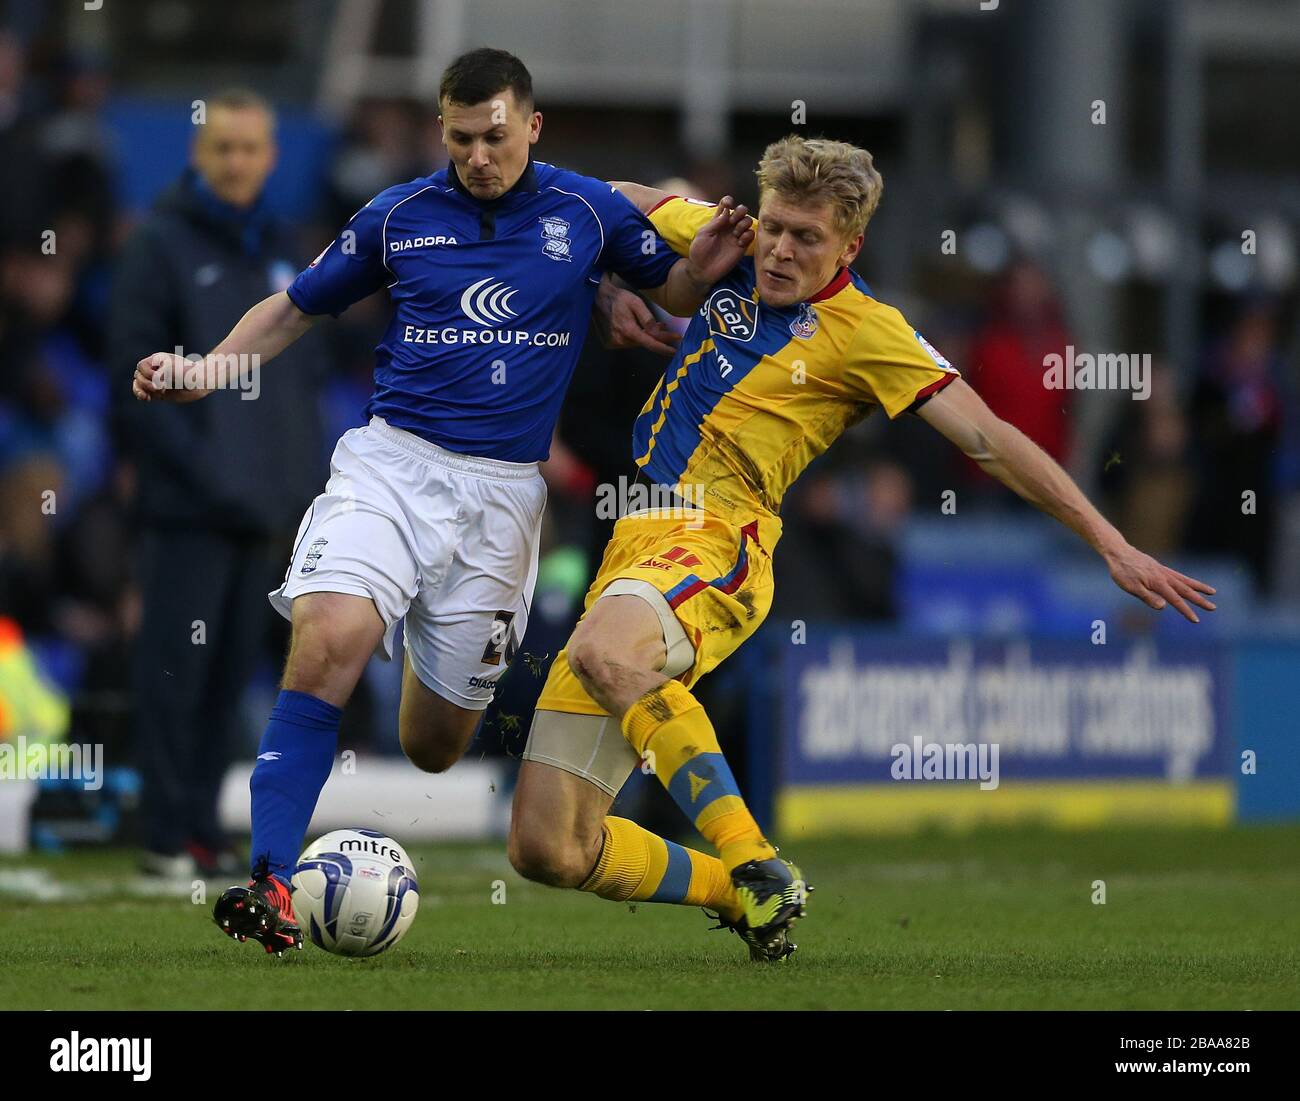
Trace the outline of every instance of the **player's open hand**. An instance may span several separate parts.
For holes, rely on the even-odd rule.
[[[1154,609],[1162,610],[1168,603],[1192,623],[1198,623],[1199,619],[1191,605],[1210,611],[1217,608],[1204,594],[1212,595],[1217,591],[1205,583],[1177,572],[1126,543],[1120,550],[1105,556],[1113,580],[1120,588],[1141,600]]]
[[[753,221],[744,205],[737,205],[733,197],[728,195],[720,201],[712,219],[698,230],[692,242],[689,253],[692,274],[697,280],[710,285],[726,275],[740,260],[754,241]]]
[[[137,363],[132,382],[133,395],[140,401],[168,401],[180,403],[193,401],[211,394],[211,389],[187,386],[186,369],[190,369],[193,376],[196,364],[192,364],[182,356],[174,353],[158,352],[142,359]]]
[[[681,336],[669,325],[658,319],[643,299],[635,293],[616,286],[607,275],[602,281],[597,293],[592,315],[602,344],[606,349],[623,349],[639,347],[659,355],[670,357],[674,355]]]

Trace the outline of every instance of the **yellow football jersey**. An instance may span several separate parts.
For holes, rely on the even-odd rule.
[[[958,376],[956,370],[892,307],[874,299],[864,281],[844,268],[823,290],[806,301],[778,309],[760,302],[752,257],[745,257],[716,287],[690,323],[674,359],[635,423],[633,446],[636,463],[654,483],[675,487],[686,500],[736,523],[778,514],[783,494],[805,468],[847,428],[878,406],[893,419]],[[685,255],[697,230],[711,218],[715,205],[671,196],[648,215],[658,232],[677,251]]]

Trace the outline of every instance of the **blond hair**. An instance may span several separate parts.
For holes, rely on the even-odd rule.
[[[799,202],[832,204],[836,226],[850,239],[862,233],[877,207],[883,192],[883,179],[873,165],[872,154],[849,143],[820,138],[807,139],[797,135],[791,135],[768,145],[756,171],[761,199],[769,192]]]

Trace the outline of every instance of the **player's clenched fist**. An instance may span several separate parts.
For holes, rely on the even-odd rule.
[[[187,368],[193,373],[196,366],[202,371],[201,365],[193,364],[184,357],[175,353],[157,352],[142,359],[137,363],[133,378],[132,389],[137,400],[146,401],[157,400],[179,402],[193,401],[211,394],[211,389],[200,386],[187,386]]]

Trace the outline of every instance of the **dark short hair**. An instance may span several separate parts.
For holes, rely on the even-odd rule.
[[[531,109],[534,103],[531,74],[516,56],[506,51],[492,48],[479,48],[461,55],[448,66],[441,79],[439,91],[439,104],[444,101],[463,106],[471,106],[485,101],[507,89],[513,92],[516,100],[522,107]]]

